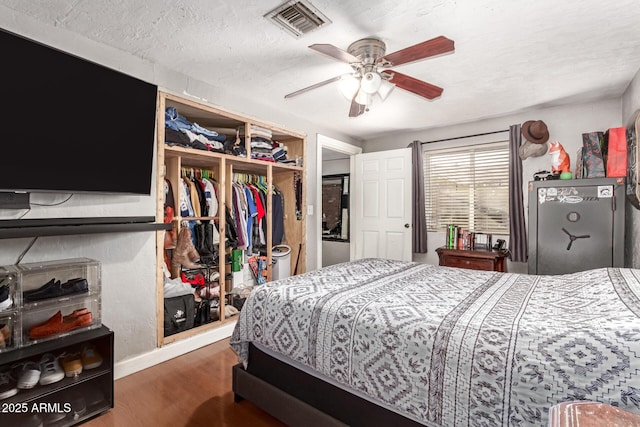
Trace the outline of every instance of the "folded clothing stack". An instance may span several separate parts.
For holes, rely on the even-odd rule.
[[[262,127],[257,125],[251,124],[250,127],[251,136],[261,138],[270,141],[273,137],[272,131],[270,129]],[[240,131],[240,135],[244,137],[244,127],[241,127]]]
[[[205,128],[194,122],[191,122],[177,112],[176,107],[167,107],[165,111],[165,143],[169,145],[178,145],[207,151],[211,151],[223,153],[226,136]]]

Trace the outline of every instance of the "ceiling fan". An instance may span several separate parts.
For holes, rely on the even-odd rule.
[[[368,111],[374,95],[377,95],[384,101],[395,86],[428,99],[433,99],[439,97],[444,89],[390,69],[390,67],[401,65],[454,51],[454,42],[444,36],[440,36],[386,55],[386,46],[384,42],[375,38],[365,38],[352,43],[346,51],[330,44],[314,44],[308,47],[317,52],[338,60],[347,63],[353,68],[353,72],[337,76],[285,95],[285,98],[290,98],[339,80],[341,92],[352,101],[348,117],[356,117]]]

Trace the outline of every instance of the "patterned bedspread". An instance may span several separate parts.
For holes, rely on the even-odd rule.
[[[347,388],[354,389],[410,418],[431,426],[547,426],[548,407],[566,400],[589,400],[609,403],[640,414],[640,269],[605,268],[558,276],[542,276],[469,270],[379,259],[367,259],[341,264],[260,286],[247,299],[230,341],[244,364],[249,341],[255,341],[336,380]]]

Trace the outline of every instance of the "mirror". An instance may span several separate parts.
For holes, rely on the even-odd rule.
[[[341,241],[349,242],[349,174],[339,174],[337,175],[327,175],[322,177],[322,236],[323,240]]]

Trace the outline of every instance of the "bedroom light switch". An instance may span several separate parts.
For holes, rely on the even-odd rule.
[[[315,206],[311,205],[307,205],[307,215],[313,215],[313,211],[314,211],[313,207]]]

